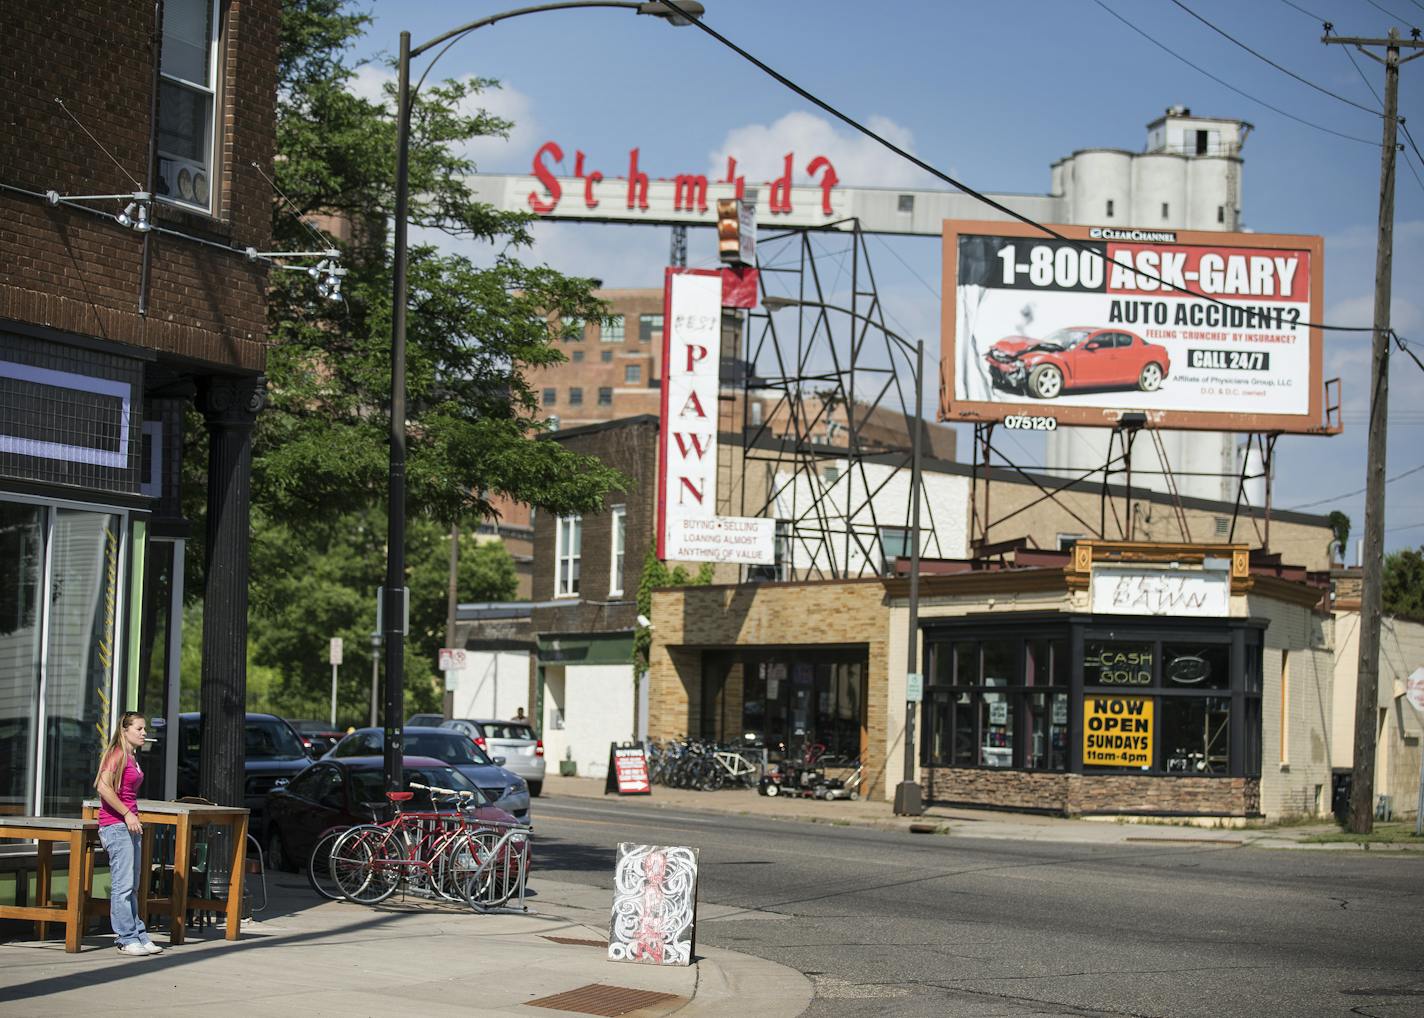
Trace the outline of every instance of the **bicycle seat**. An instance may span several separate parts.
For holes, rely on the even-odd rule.
[[[410,800],[414,797],[414,793],[410,791],[388,791],[386,794],[387,799],[393,802],[402,802]]]

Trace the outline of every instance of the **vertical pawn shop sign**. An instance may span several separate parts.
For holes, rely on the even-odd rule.
[[[666,275],[658,505],[659,519],[657,553],[665,561],[773,564],[775,560],[775,520],[717,515],[719,381],[725,272],[716,270],[686,270],[669,268]]]

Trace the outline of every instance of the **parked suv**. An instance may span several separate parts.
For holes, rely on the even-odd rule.
[[[536,797],[541,794],[545,770],[545,752],[542,740],[536,738],[530,724],[516,721],[454,719],[443,722],[440,727],[461,732],[492,757],[504,757],[504,767],[525,779],[531,796]]]
[[[245,769],[244,774],[244,804],[251,812],[249,827],[257,837],[263,829],[266,794],[307,768],[311,760],[300,738],[287,721],[271,714],[246,713],[244,729]],[[177,778],[177,797],[199,795],[199,761],[201,750],[201,713],[193,712],[179,715]],[[153,791],[160,789],[164,765],[164,740],[158,740],[150,760],[143,761]]]
[[[442,728],[414,726],[404,728],[404,752],[409,755],[433,758],[453,767],[478,786],[490,803],[511,814],[521,823],[529,823],[530,791],[524,779],[500,765],[503,760],[494,760],[462,733]],[[336,760],[358,757],[378,757],[384,754],[384,731],[379,728],[364,728],[346,735],[323,759]]]

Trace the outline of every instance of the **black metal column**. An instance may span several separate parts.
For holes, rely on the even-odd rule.
[[[243,806],[244,744],[250,512],[251,434],[255,418],[267,400],[264,378],[209,378],[199,387],[198,406],[205,418],[209,434],[209,449],[202,669],[200,696],[202,719],[199,794],[218,805]]]

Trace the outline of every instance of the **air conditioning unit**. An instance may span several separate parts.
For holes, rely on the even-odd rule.
[[[158,163],[159,180],[156,193],[167,198],[206,209],[210,207],[210,180],[208,168],[201,164],[183,159],[160,155]]]

